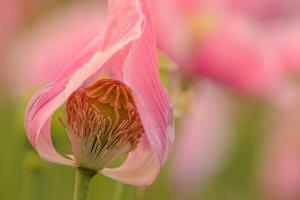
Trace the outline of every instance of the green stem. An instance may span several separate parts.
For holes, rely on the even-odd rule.
[[[124,184],[120,182],[116,182],[115,190],[113,200],[120,200],[122,199],[122,195],[124,187]]]
[[[88,195],[88,191],[91,179],[96,173],[97,172],[81,168],[77,168],[76,171],[75,189],[74,194],[74,200],[86,200]]]
[[[146,188],[144,187],[136,187],[136,199],[139,200],[144,200],[145,198],[145,192]]]

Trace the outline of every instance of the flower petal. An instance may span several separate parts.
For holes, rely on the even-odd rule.
[[[128,160],[121,167],[114,169],[107,169],[101,170],[103,174],[129,184],[142,186],[151,184],[158,174],[161,167],[166,160],[174,140],[173,111],[173,107],[170,99],[160,80],[158,69],[156,47],[156,43],[153,30],[153,24],[151,16],[151,12],[148,1],[140,1],[140,6],[145,17],[142,25],[143,29],[140,38],[132,42],[129,53],[124,62],[123,71],[121,78],[132,90],[134,99],[144,126],[146,137],[139,144],[137,149],[129,155]],[[119,67],[114,64],[114,68]],[[124,52],[128,52],[125,48]]]
[[[151,147],[149,144],[145,134],[144,133],[136,150],[129,154],[127,159],[123,165],[118,168],[110,169],[111,168],[106,168],[101,171],[102,174],[114,179],[130,184],[141,186],[148,185],[152,183],[156,176],[158,172],[156,167],[156,163],[154,155]]]

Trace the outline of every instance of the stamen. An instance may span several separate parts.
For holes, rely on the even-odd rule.
[[[109,101],[108,97],[109,95],[112,90],[112,88],[113,90],[115,86],[113,83],[107,90],[105,94],[104,95],[99,97],[99,98],[97,99],[101,101],[102,99],[103,103],[108,103]]]
[[[136,107],[132,97],[131,90],[120,81],[109,79],[103,79],[89,86],[83,88],[82,91],[75,91],[69,98],[66,104],[66,108],[69,127],[69,135],[72,143],[72,147],[75,161],[79,166],[95,170],[99,170],[107,166],[121,155],[129,152],[135,149],[144,130]],[[59,119],[64,126],[66,125]]]
[[[120,91],[119,86],[116,86],[116,97],[114,103],[114,107],[116,107],[120,108],[119,103]]]
[[[129,100],[129,96],[128,98],[127,92],[125,88],[121,86],[121,89],[125,98],[125,101],[123,101],[123,106],[128,110],[130,110],[131,109],[129,105],[130,105]]]
[[[60,116],[58,116],[58,119],[59,121],[66,130],[67,127],[64,122]]]

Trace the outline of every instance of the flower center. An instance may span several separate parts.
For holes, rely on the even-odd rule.
[[[122,155],[135,149],[144,130],[132,96],[131,90],[121,82],[113,79],[102,79],[89,86],[85,87],[80,91],[75,91],[68,99],[66,104],[67,118],[69,126],[69,136],[71,140],[75,162],[82,167],[98,171],[103,168],[106,167]]]

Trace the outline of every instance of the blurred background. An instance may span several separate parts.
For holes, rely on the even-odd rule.
[[[158,51],[161,79],[173,100],[175,108],[176,140],[174,151],[155,182],[150,187],[142,188],[121,184],[101,175],[95,176],[90,189],[90,199],[118,199],[223,200],[300,200],[300,88],[299,84],[300,62],[300,0],[150,0],[152,4]],[[1,199],[41,200],[60,199],[73,199],[75,168],[48,163],[40,159],[27,140],[23,124],[25,108],[31,96],[36,90],[55,78],[90,41],[105,28],[107,17],[107,2],[103,0],[0,0],[0,128],[0,189]],[[57,119],[57,115],[65,115],[63,106],[54,115],[51,128],[53,141],[59,152],[65,155],[71,153],[70,144],[64,129]]]

